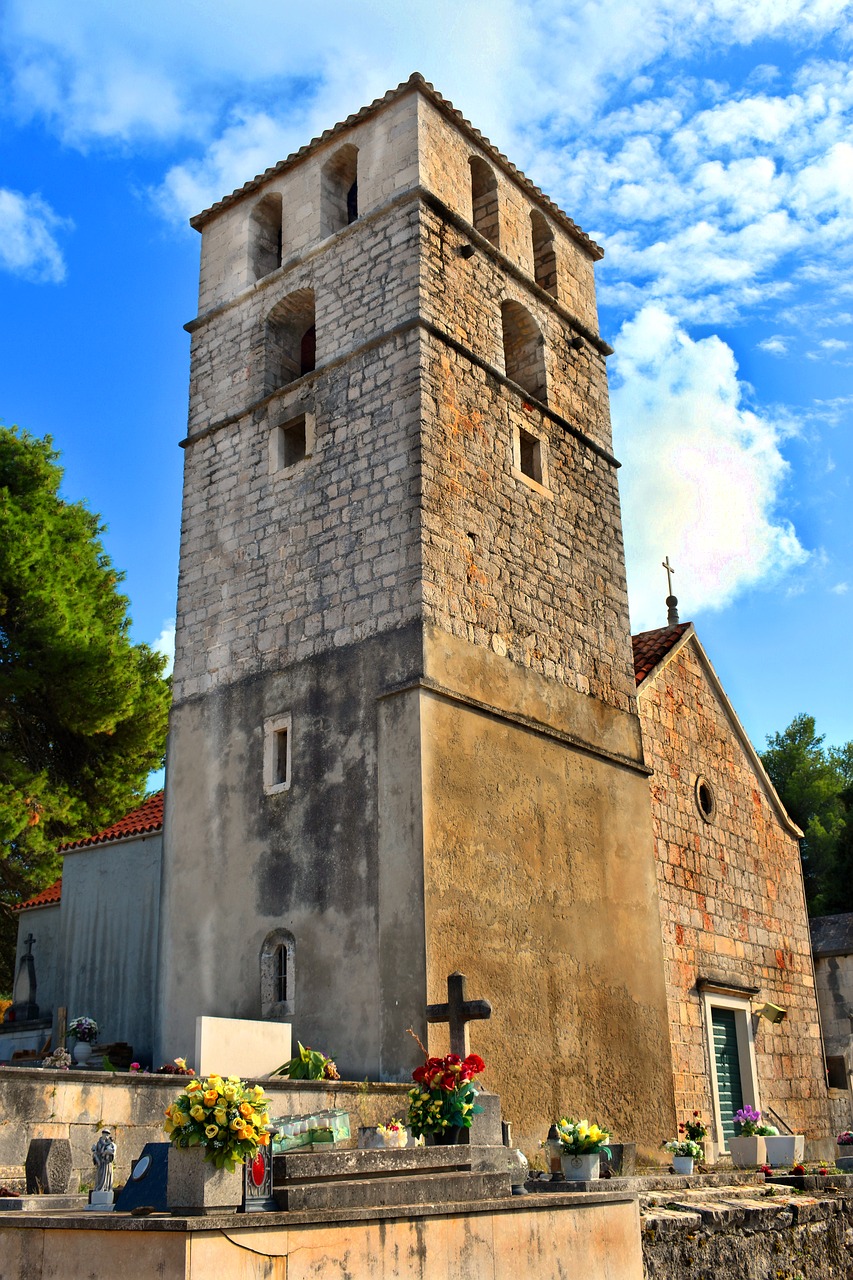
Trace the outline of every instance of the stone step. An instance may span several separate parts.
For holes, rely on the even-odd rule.
[[[369,1176],[374,1177],[453,1170],[467,1170],[473,1167],[494,1167],[495,1153],[504,1153],[506,1148],[482,1148],[465,1145],[393,1149],[331,1150],[307,1152],[301,1149],[273,1157],[273,1180],[275,1186],[292,1180],[345,1179]]]
[[[310,1210],[329,1210],[434,1204],[447,1204],[510,1197],[511,1191],[509,1175],[505,1173],[476,1173],[461,1171],[427,1171],[407,1175],[370,1177],[292,1182],[274,1188],[274,1196],[280,1209],[289,1211]]]

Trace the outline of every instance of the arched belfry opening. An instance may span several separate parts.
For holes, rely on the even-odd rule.
[[[502,305],[502,327],[504,356],[506,376],[533,397],[547,403],[547,387],[544,354],[544,340],[536,322],[526,308],[514,301],[505,301]]]
[[[478,157],[472,157],[470,161],[472,208],[472,221],[475,229],[479,232],[496,247],[500,247],[500,230],[498,188],[496,176],[490,166]]]
[[[283,244],[282,198],[280,193],[269,193],[254,205],[250,218],[250,235],[249,248],[251,273],[254,280],[259,280],[282,266]]]
[[[311,371],[315,368],[316,355],[315,306],[313,289],[301,289],[289,295],[276,305],[267,317],[265,325],[265,362],[264,393],[269,394]]]
[[[535,210],[530,213],[535,283],[556,298],[558,294],[557,285],[557,263],[553,229],[542,214]]]
[[[321,235],[325,237],[342,229],[358,219],[358,149],[352,144],[345,144],[324,165],[321,172]]]

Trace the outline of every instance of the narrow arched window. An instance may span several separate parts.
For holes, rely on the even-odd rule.
[[[260,956],[261,1013],[263,1018],[271,1019],[292,1016],[295,1010],[295,939],[289,931],[277,928],[265,937]]]
[[[250,242],[249,247],[252,278],[258,280],[276,270],[282,265],[283,241],[282,214],[282,196],[278,193],[270,193],[261,199],[253,208],[250,220]]]
[[[470,160],[472,208],[472,221],[475,229],[497,247],[500,247],[500,231],[499,208],[497,178],[487,162],[473,156]]]
[[[312,289],[303,289],[290,294],[276,305],[266,318],[264,341],[265,353],[264,394],[270,394],[314,369],[316,362],[316,345],[314,293]]]
[[[358,150],[353,144],[345,144],[324,165],[321,172],[321,236],[328,236],[344,228],[358,218]]]
[[[547,391],[544,352],[544,340],[534,318],[520,303],[506,300],[502,305],[502,327],[504,356],[506,376],[518,385],[531,396],[543,402],[547,402]]]
[[[536,283],[554,297],[557,298],[557,266],[553,230],[543,215],[536,211],[532,211],[530,216],[534,267],[534,279]]]

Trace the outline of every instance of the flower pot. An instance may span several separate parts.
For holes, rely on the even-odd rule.
[[[74,1063],[81,1066],[85,1066],[93,1055],[93,1045],[89,1042],[80,1040],[76,1040],[73,1045],[71,1053]]]
[[[586,1181],[598,1179],[599,1174],[601,1155],[600,1151],[580,1154],[563,1154],[561,1158],[561,1165],[564,1179],[568,1181]]]
[[[456,1126],[447,1128],[433,1134],[433,1141],[434,1145],[455,1145],[462,1143],[462,1135],[465,1131],[463,1126]]]
[[[765,1138],[754,1135],[750,1136],[731,1137],[727,1143],[734,1167],[740,1168],[757,1167],[767,1162],[766,1155]]]
[[[203,1148],[198,1147],[183,1149],[171,1145],[168,1154],[167,1187],[167,1206],[172,1216],[195,1216],[215,1213],[236,1211],[242,1203],[243,1167],[238,1165],[233,1173],[205,1161]]]
[[[804,1152],[804,1135],[779,1135],[775,1136],[766,1136],[764,1140],[766,1148],[766,1163],[774,1168],[787,1167],[802,1161]]]
[[[684,1175],[693,1175],[694,1160],[693,1156],[676,1155],[672,1155],[672,1163],[675,1174]]]

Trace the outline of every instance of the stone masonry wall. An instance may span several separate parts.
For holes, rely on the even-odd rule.
[[[420,612],[417,445],[418,336],[411,332],[348,362],[302,379],[275,402],[189,446],[186,461],[175,685],[175,702],[254,672],[278,668],[324,649],[404,625]],[[313,453],[302,462],[270,475],[270,434],[275,424],[307,412],[315,416]]]
[[[654,768],[651,791],[678,1117],[700,1110],[706,1118],[712,1115],[709,1049],[696,982],[699,976],[760,988],[758,999],[785,1007],[789,1016],[777,1026],[761,1019],[754,1036],[761,1106],[775,1109],[792,1129],[818,1140],[829,1134],[828,1107],[809,938],[797,842],[779,823],[765,790],[702,668],[693,641],[688,641],[641,692],[638,700],[648,763]],[[695,782],[700,774],[709,781],[717,804],[711,821],[704,821],[694,797]]]
[[[419,155],[421,184],[467,221],[472,223],[472,201],[470,159],[475,156],[488,164],[497,182],[499,222],[500,253],[532,280],[534,273],[533,245],[530,214],[537,206],[520,184],[504,171],[486,148],[480,147],[467,134],[462,132],[430,101],[420,98],[419,103]],[[552,217],[547,207],[539,208],[553,233],[557,265],[557,301],[595,333],[598,328],[592,256]]]
[[[616,476],[613,466],[590,449],[457,351],[432,338],[424,348],[423,411],[432,428],[425,433],[422,464],[424,611],[428,620],[452,633],[626,711],[633,708],[633,671],[629,664],[628,613]],[[546,455],[547,485],[534,484],[513,465],[513,435],[521,429],[537,437]]]

